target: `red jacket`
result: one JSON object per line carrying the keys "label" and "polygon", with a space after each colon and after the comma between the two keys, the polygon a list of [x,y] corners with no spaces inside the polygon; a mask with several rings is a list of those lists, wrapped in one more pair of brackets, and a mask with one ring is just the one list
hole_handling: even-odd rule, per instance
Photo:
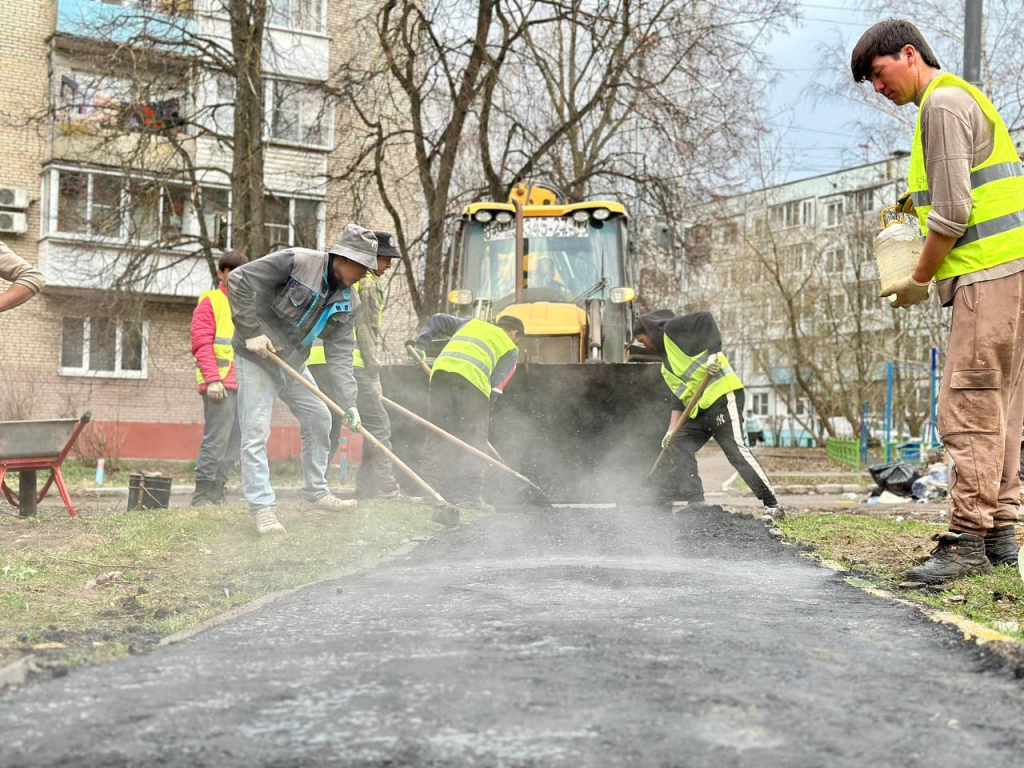
{"label": "red jacket", "polygon": [[[191,337],[192,353],[203,376],[205,383],[197,385],[200,392],[205,392],[208,386],[206,382],[213,382],[221,379],[213,349],[213,344],[216,337],[216,326],[215,317],[210,300],[206,298],[198,303],[193,313],[190,329]],[[227,389],[237,390],[234,363],[233,362],[223,383]],[[227,296],[227,287],[222,284],[219,289]]]}

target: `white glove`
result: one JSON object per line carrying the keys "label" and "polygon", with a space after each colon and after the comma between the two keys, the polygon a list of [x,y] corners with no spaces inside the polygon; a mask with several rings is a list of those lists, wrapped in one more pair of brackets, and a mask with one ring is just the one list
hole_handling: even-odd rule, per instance
{"label": "white glove", "polygon": [[245,344],[247,350],[256,354],[264,358],[268,358],[270,352],[277,353],[270,339],[264,333],[254,338],[246,339]]}
{"label": "white glove", "polygon": [[218,403],[222,401],[226,398],[226,390],[222,382],[218,381],[209,384],[206,392],[210,400],[215,403]]}
{"label": "white glove", "polygon": [[891,306],[895,308],[907,308],[922,303],[928,299],[930,294],[931,281],[919,284],[911,275],[897,283],[894,290],[887,295],[892,296]]}
{"label": "white glove", "polygon": [[709,356],[706,365],[707,371],[712,375],[717,374],[722,368],[721,357],[716,353]]}

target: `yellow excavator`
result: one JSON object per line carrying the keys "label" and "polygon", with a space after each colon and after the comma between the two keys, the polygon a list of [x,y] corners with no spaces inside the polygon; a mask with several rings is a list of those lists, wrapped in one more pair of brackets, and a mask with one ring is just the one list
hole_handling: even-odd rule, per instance
{"label": "yellow excavator", "polygon": [[[600,200],[569,203],[549,187],[518,184],[505,202],[477,202],[466,206],[456,224],[451,242],[448,306],[450,314],[489,320],[510,314],[524,321],[525,337],[519,342],[520,362],[515,375],[492,409],[491,441],[508,464],[533,479],[556,500],[570,503],[620,500],[636,496],[658,452],[668,420],[669,400],[656,363],[631,357],[632,328],[636,312],[628,214],[619,202]],[[385,374],[385,387],[393,398],[425,413],[426,381],[421,372],[409,366],[393,366]],[[411,449],[417,438],[405,432],[409,427],[394,420],[396,447]],[[496,493],[504,496],[508,489],[494,484]],[[432,358],[443,346],[443,340],[428,354]]]}

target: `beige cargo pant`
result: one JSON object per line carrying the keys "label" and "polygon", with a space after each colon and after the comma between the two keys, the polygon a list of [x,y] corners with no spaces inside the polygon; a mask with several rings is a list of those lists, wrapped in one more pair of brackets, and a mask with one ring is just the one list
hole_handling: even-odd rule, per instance
{"label": "beige cargo pant", "polygon": [[1022,423],[1024,416],[1024,271],[1010,276],[963,286],[956,291],[952,311],[951,331],[938,402],[937,426],[953,465],[950,477],[950,529],[983,536],[990,528],[1017,521],[1019,504],[1019,463]]}

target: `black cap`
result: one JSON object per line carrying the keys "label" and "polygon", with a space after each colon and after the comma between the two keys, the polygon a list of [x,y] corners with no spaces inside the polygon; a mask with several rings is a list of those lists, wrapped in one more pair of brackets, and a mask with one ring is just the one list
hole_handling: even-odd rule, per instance
{"label": "black cap", "polygon": [[391,258],[398,258],[399,254],[395,237],[390,233],[383,231],[375,231],[374,233],[378,241],[378,257]]}

